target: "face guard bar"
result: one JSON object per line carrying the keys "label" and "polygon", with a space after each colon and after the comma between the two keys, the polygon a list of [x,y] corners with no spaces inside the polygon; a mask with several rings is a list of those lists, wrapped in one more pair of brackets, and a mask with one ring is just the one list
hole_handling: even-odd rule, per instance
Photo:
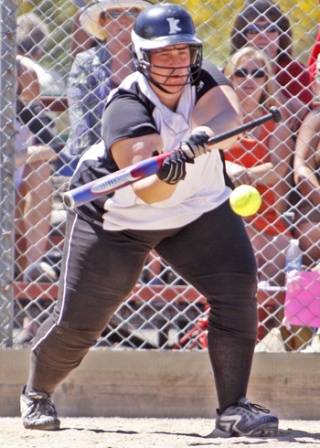
{"label": "face guard bar", "polygon": [[[171,67],[156,65],[151,63],[151,54],[162,52],[165,48],[161,48],[154,50],[141,50],[142,59],[138,61],[138,68],[147,78],[151,82],[163,89],[168,85],[167,82],[168,78],[172,77],[179,78],[181,82],[175,82],[174,86],[180,86],[182,87],[186,85],[195,83],[200,73],[202,58],[202,46],[198,44],[186,44],[190,52],[190,64],[186,66]],[[165,69],[172,70],[166,75],[157,72],[157,69]],[[188,69],[188,75],[182,74],[184,75],[174,74],[184,69]],[[161,82],[156,80],[153,77],[154,74],[165,79]]]}

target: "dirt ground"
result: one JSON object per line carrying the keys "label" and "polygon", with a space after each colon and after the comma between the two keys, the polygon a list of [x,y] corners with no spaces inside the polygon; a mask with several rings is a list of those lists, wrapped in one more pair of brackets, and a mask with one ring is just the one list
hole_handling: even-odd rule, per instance
{"label": "dirt ground", "polygon": [[220,438],[210,438],[209,435],[213,428],[214,423],[208,419],[159,419],[152,418],[148,419],[136,418],[61,418],[61,430],[52,432],[25,430],[22,425],[20,418],[0,418],[0,438],[1,446],[5,448],[142,448],[161,448],[214,447],[238,447],[281,448],[299,448],[303,447],[308,448],[320,446],[320,421],[285,420],[281,421],[278,436],[273,438],[253,438],[245,437],[224,439]]}

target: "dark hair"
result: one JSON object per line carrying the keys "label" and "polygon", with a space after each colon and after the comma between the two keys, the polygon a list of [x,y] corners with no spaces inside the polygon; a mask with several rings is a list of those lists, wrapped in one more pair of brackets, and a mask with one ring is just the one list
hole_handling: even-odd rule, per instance
{"label": "dark hair", "polygon": [[248,42],[245,33],[247,26],[258,19],[268,19],[271,23],[276,23],[280,30],[278,54],[277,61],[279,62],[293,59],[292,58],[292,34],[290,22],[288,18],[279,7],[269,0],[256,0],[249,4],[240,12],[235,21],[231,34],[231,54],[245,46]]}

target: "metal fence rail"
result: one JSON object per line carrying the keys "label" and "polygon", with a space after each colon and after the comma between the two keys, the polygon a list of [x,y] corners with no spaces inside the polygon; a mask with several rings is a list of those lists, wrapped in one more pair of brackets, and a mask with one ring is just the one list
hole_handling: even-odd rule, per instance
{"label": "metal fence rail", "polygon": [[15,129],[14,125],[15,115],[15,41],[16,15],[17,5],[15,1],[5,0],[0,5],[0,66],[1,68],[0,85],[0,182],[1,186],[0,191],[0,223],[1,227],[0,242],[1,251],[0,268],[0,283],[1,287],[0,306],[0,337],[1,345],[5,347],[12,346],[13,340],[13,288],[12,283],[14,272],[13,264],[14,254],[14,228],[13,224],[14,220],[15,197],[13,180],[14,172],[14,139]]}

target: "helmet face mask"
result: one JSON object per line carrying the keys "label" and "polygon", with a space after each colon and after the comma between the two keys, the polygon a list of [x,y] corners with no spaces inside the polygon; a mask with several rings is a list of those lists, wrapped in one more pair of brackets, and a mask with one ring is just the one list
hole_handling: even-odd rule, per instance
{"label": "helmet face mask", "polygon": [[[173,76],[180,78],[180,82],[175,82],[175,86],[182,86],[193,83],[196,79],[200,71],[202,58],[202,50],[198,45],[190,44],[184,45],[189,49],[190,55],[190,63],[185,66],[169,66],[154,64],[151,62],[152,58],[152,54],[161,53],[166,47],[156,50],[142,50],[142,57],[139,61],[139,65],[138,69],[152,82],[157,85],[161,85],[164,90],[167,82],[168,77]],[[185,74],[178,75],[177,72],[182,72],[186,69]],[[169,74],[162,74],[163,70],[167,70]],[[159,81],[159,78],[163,78],[163,82]],[[158,80],[153,79],[155,74]],[[177,46],[172,46],[173,50]]]}
{"label": "helmet face mask", "polygon": [[[182,86],[195,82],[200,72],[202,61],[202,42],[196,38],[193,22],[188,12],[184,10],[181,6],[173,4],[160,4],[149,7],[140,14],[135,23],[132,33],[133,54],[137,70],[144,74],[148,80],[154,84],[162,90],[166,91],[167,81],[171,75],[175,77],[175,86]],[[190,52],[189,64],[184,67],[179,66],[175,67],[169,66],[156,65],[151,63],[152,55],[163,51],[167,46],[171,49],[188,48]],[[164,69],[168,69],[166,74],[162,74]],[[153,74],[157,76],[157,80],[154,79]]]}

